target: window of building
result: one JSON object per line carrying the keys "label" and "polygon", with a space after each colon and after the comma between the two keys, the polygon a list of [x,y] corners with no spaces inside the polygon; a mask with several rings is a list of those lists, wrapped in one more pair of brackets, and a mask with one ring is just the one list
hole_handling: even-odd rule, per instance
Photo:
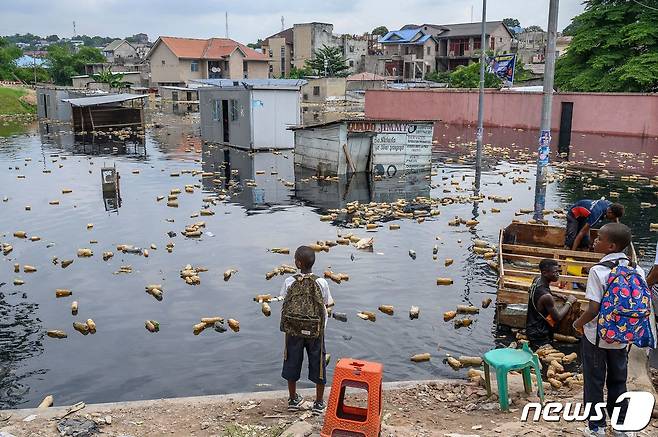
{"label": "window of building", "polygon": [[161,62],[162,65],[165,65],[166,61],[163,59]]}
{"label": "window of building", "polygon": [[352,54],[354,51],[354,46],[349,46],[349,50]]}
{"label": "window of building", "polygon": [[191,71],[192,72],[198,72],[199,70],[199,65],[198,61],[194,60],[192,60],[190,65]]}
{"label": "window of building", "polygon": [[458,39],[450,40],[450,44],[449,49],[450,55],[455,56],[464,56],[465,52],[470,50],[470,42],[469,38],[460,38]]}
{"label": "window of building", "polygon": [[503,42],[503,38],[501,36],[499,39],[500,44],[501,43]]}
{"label": "window of building", "polygon": [[353,60],[349,60],[349,66],[352,67],[354,66],[354,62]]}
{"label": "window of building", "polygon": [[218,121],[221,119],[221,100],[217,99],[215,99],[214,101],[213,99],[212,110],[212,116],[213,120]]}
{"label": "window of building", "polygon": [[[308,94],[306,93],[303,94],[303,99],[304,101],[308,100]],[[308,108],[304,108],[305,111]]]}
{"label": "window of building", "polygon": [[495,49],[495,38],[493,37],[488,38],[490,39],[490,49],[493,50]]}
{"label": "window of building", "polygon": [[280,49],[280,57],[283,58],[285,57],[285,48],[283,45]]}
{"label": "window of building", "polygon": [[313,89],[313,95],[315,96],[319,96],[320,94],[320,87],[318,86],[314,86]]}
{"label": "window of building", "polygon": [[243,60],[243,78],[247,79],[248,77],[248,62]]}
{"label": "window of building", "polygon": [[237,121],[239,118],[239,114],[238,101],[234,99],[230,99],[230,115],[231,121]]}
{"label": "window of building", "polygon": [[481,38],[479,37],[475,38],[474,37],[474,42],[473,44],[474,50],[480,50],[481,48]]}
{"label": "window of building", "polygon": [[427,55],[430,55],[431,51],[431,47],[428,46],[426,50],[427,51]]}

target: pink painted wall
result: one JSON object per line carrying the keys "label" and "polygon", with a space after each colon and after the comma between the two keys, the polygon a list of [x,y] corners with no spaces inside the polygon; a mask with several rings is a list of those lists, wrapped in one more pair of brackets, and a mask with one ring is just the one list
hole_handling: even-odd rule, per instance
{"label": "pink painted wall", "polygon": [[[573,102],[572,131],[616,135],[641,136],[658,137],[658,94],[568,93],[556,93],[553,100],[552,117],[552,128],[554,138],[560,127],[561,102]],[[477,124],[478,94],[477,90],[428,89],[416,90],[366,90],[365,114],[368,119],[437,120],[451,124]],[[515,92],[492,90],[486,90],[485,95],[484,126],[492,126],[531,129],[539,129],[541,115],[542,93]]]}

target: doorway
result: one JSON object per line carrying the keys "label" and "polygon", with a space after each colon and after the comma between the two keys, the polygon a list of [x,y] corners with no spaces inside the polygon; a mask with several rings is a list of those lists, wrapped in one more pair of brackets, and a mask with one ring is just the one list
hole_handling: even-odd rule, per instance
{"label": "doorway", "polygon": [[558,146],[558,153],[569,153],[569,151],[571,140],[572,120],[573,112],[573,102],[561,102],[561,114],[559,135]]}
{"label": "doorway", "polygon": [[222,102],[222,117],[223,143],[229,143],[230,139],[229,124],[229,109],[228,100],[224,99]]}

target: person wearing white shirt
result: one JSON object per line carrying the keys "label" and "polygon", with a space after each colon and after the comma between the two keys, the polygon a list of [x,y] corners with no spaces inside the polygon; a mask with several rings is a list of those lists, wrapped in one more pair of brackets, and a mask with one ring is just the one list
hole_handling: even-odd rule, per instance
{"label": "person wearing white shirt", "polygon": [[[587,310],[572,324],[575,330],[585,336],[581,340],[581,354],[584,382],[584,402],[594,404],[604,401],[604,386],[607,386],[607,411],[611,416],[617,398],[627,391],[628,343],[611,342],[598,338],[597,326],[600,304],[607,287],[611,264],[626,265],[631,263],[623,252],[631,243],[631,231],[627,226],[619,223],[610,223],[600,229],[593,247],[594,252],[605,254],[599,263],[590,269],[585,296],[588,301]],[[592,407],[588,426],[582,432],[587,436],[604,436],[606,424],[605,416],[599,420],[590,420],[595,413]],[[623,423],[628,405],[626,401],[621,407],[618,421]],[[638,265],[635,269],[638,275],[644,279],[646,274]],[[623,432],[614,431],[615,436],[626,436]],[[655,338],[655,327],[652,323],[652,330]]]}

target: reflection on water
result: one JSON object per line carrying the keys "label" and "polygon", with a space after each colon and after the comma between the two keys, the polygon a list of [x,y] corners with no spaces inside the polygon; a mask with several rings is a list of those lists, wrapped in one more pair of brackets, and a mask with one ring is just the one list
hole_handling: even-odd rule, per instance
{"label": "reflection on water", "polygon": [[43,347],[42,343],[44,335],[42,323],[37,317],[39,305],[31,302],[31,298],[27,294],[16,291],[9,291],[4,282],[0,282],[0,407],[14,407],[20,405],[30,393],[29,379],[39,377],[48,371],[40,369],[26,371],[24,363],[29,360],[34,359],[43,353]]}
{"label": "reflection on water", "polygon": [[[11,253],[1,257],[1,293],[0,407],[34,407],[47,394],[54,394],[58,404],[114,401],[249,391],[268,383],[273,388],[286,388],[280,374],[282,343],[276,304],[272,304],[273,317],[265,318],[251,297],[260,293],[278,293],[283,277],[266,280],[265,273],[282,263],[292,264],[292,256],[269,253],[271,247],[295,247],[349,232],[374,238],[374,252],[361,252],[350,246],[338,246],[317,256],[315,271],[331,270],[350,274],[349,281],[331,285],[337,311],[348,313],[348,322],[328,321],[326,345],[333,358],[348,356],[384,362],[387,380],[423,379],[458,375],[440,361],[444,353],[478,355],[495,346],[494,305],[480,313],[471,327],[456,330],[442,319],[442,313],[466,302],[479,306],[485,297],[495,297],[497,275],[471,249],[473,238],[497,242],[499,229],[518,218],[517,211],[533,206],[534,164],[526,164],[533,151],[513,148],[507,153],[489,154],[482,176],[482,194],[512,196],[508,204],[469,201],[474,180],[472,159],[464,148],[438,150],[432,174],[422,173],[380,180],[361,174],[325,181],[293,165],[292,151],[251,153],[202,143],[194,115],[172,116],[156,114],[145,139],[145,153],[122,153],[79,146],[62,125],[43,126],[0,145],[0,200],[0,240],[15,247]],[[639,193],[628,193],[628,181],[556,169],[564,175],[547,187],[547,208],[565,207],[580,197],[596,198],[616,190],[624,203],[645,265],[653,255],[656,234],[649,233],[648,222],[658,223],[658,209],[639,209],[639,201],[656,202],[653,188],[636,183]],[[345,229],[346,221],[321,222],[318,216],[352,203],[388,202],[419,197],[463,199],[437,208],[441,213],[423,221],[397,219],[400,230]],[[196,337],[191,330],[200,317],[219,315],[240,320],[240,333],[218,333],[208,329]],[[199,286],[188,286],[180,277],[180,269],[187,264],[207,267]],[[381,304],[395,305],[395,316],[380,315],[374,324],[355,317],[359,310],[375,310]],[[115,168],[120,176],[120,190],[109,194],[102,186],[101,168]],[[92,317],[98,326],[98,333],[84,337],[71,329],[72,322]],[[55,288],[71,288],[80,306],[78,317],[71,317],[70,298],[54,299]],[[187,225],[201,220],[207,225],[198,239],[180,235]],[[115,251],[118,243],[151,249],[148,257]],[[159,302],[143,291],[145,284],[163,284],[164,298]],[[70,336],[62,341],[42,337],[46,329],[65,329]],[[410,355],[429,351],[437,358],[420,365],[409,362]],[[447,225],[456,216],[481,222],[474,228]],[[13,263],[35,265],[37,273],[13,274]],[[161,330],[154,335],[144,329],[144,319],[159,321]],[[180,190],[177,207],[167,207],[167,197],[174,188]],[[38,242],[12,237],[16,229],[41,238]],[[413,304],[421,308],[420,319],[410,320],[406,313]],[[76,258],[78,248],[92,248],[93,258]],[[436,287],[438,276],[452,277],[453,286]],[[75,260],[67,269],[52,263],[53,258]],[[232,267],[238,272],[225,282],[222,273]],[[101,253],[114,250],[114,257],[103,262]],[[26,281],[21,287],[11,284],[14,276]],[[199,217],[201,209],[214,210],[214,215]],[[129,264],[134,273],[115,273]],[[416,260],[408,256],[409,249],[418,253]],[[169,242],[174,244],[171,254],[164,249]],[[438,248],[437,260],[432,259],[434,244]],[[445,267],[446,257],[455,262]]]}
{"label": "reflection on water", "polygon": [[73,133],[71,124],[60,122],[55,123],[47,121],[40,121],[38,124],[42,143],[45,145],[50,145],[67,151],[71,153],[91,155],[123,155],[127,154],[142,155],[146,153],[145,140],[138,134],[131,134],[129,139],[107,138],[88,134],[82,135]]}

